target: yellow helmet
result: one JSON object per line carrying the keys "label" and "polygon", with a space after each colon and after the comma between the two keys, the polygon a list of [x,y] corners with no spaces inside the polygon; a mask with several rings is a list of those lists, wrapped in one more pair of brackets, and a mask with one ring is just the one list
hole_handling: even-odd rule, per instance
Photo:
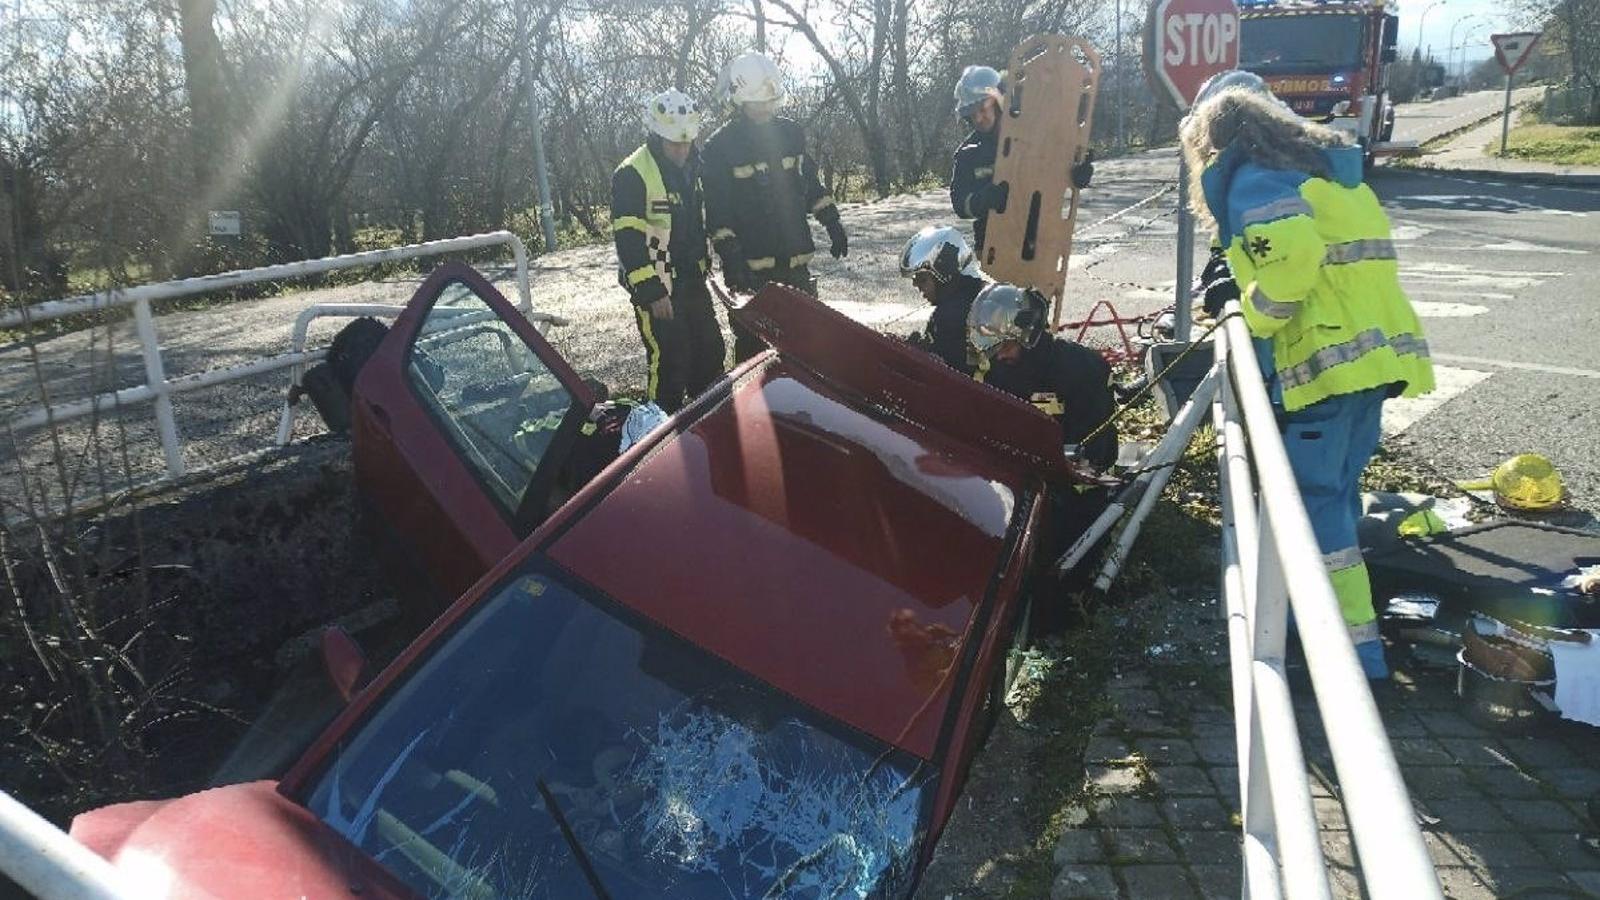
{"label": "yellow helmet", "polygon": [[1526,453],[1511,457],[1497,468],[1490,479],[1497,503],[1508,509],[1531,511],[1548,510],[1559,506],[1565,501],[1565,491],[1561,476],[1549,459],[1540,454]]}

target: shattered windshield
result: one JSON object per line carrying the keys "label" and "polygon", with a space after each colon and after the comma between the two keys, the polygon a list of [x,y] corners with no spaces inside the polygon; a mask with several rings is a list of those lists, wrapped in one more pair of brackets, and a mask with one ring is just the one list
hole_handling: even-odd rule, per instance
{"label": "shattered windshield", "polygon": [[1262,75],[1327,73],[1360,66],[1362,57],[1363,21],[1359,16],[1315,14],[1292,16],[1268,16],[1245,19],[1242,24],[1239,68]]}
{"label": "shattered windshield", "polygon": [[592,602],[544,574],[521,574],[506,583],[388,698],[333,759],[305,803],[316,815],[425,897],[573,898],[593,895],[581,856],[609,897],[899,897],[908,892],[934,769],[824,717],[683,642],[601,602]]}

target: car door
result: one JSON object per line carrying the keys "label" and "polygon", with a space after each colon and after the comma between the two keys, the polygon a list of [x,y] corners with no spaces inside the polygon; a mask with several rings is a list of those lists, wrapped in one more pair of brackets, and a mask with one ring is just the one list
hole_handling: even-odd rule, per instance
{"label": "car door", "polygon": [[450,262],[428,277],[357,378],[353,392],[352,435],[358,493],[379,534],[427,579],[426,591],[441,605],[454,599],[504,556],[550,513],[551,486],[596,400],[591,390],[523,315],[472,268]]}

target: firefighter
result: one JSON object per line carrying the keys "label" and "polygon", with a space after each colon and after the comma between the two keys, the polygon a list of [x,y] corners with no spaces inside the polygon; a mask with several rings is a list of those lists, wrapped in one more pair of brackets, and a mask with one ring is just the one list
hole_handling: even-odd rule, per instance
{"label": "firefighter", "polygon": [[958,230],[948,226],[929,226],[922,229],[908,241],[900,257],[900,271],[933,307],[925,333],[914,333],[907,339],[913,344],[927,350],[963,374],[973,375],[976,363],[969,355],[967,336],[967,318],[974,299],[989,282],[978,267],[972,251]]}
{"label": "firefighter", "polygon": [[968,319],[967,338],[978,354],[976,379],[1032,404],[1059,422],[1064,445],[1078,448],[1078,458],[1102,470],[1110,467],[1118,454],[1115,428],[1106,424],[1115,411],[1110,366],[1100,354],[1080,344],[1047,333],[1049,302],[1040,292],[996,282],[983,288],[974,300]]}
{"label": "firefighter", "polygon": [[1304,120],[1274,98],[1257,76],[1231,71],[1208,82],[1180,130],[1189,171],[1189,190],[1197,215],[1214,226],[1226,269],[1239,291],[1239,305],[1257,346],[1290,461],[1350,636],[1369,679],[1388,678],[1366,567],[1356,538],[1360,475],[1379,444],[1381,407],[1386,397],[1422,395],[1435,386],[1428,348],[1416,315],[1400,285],[1391,227],[1372,190],[1362,182],[1362,152],[1337,131]]}
{"label": "firefighter", "polygon": [[[775,114],[784,97],[780,71],[768,57],[752,51],[731,59],[719,77],[716,93],[734,109],[733,117],[707,140],[703,156],[707,227],[721,262],[724,282],[732,293],[750,293],[773,281],[816,295],[816,287],[808,266],[816,247],[806,218],[813,215],[828,233],[833,258],[848,255],[848,241],[834,200],[819,182],[815,160],[806,152],[805,138],[798,123]],[[762,349],[760,340],[734,321],[735,360],[744,361]]]}
{"label": "firefighter", "polygon": [[[993,183],[1000,119],[1004,101],[1002,74],[995,69],[985,66],[967,66],[954,89],[955,114],[973,129],[955,151],[950,186],[950,198],[953,211],[962,219],[973,219],[974,242],[980,256],[984,248],[987,215],[994,210],[1004,210],[1009,185]],[[1088,187],[1093,174],[1092,155],[1087,153],[1084,160],[1072,166],[1071,177],[1076,189]]]}
{"label": "firefighter", "polygon": [[694,144],[702,120],[696,101],[681,92],[670,89],[649,99],[642,110],[647,140],[618,166],[612,177],[612,226],[622,285],[629,291],[648,364],[648,397],[672,414],[719,377],[724,368],[725,346],[706,283],[709,261],[703,219],[698,156]]}

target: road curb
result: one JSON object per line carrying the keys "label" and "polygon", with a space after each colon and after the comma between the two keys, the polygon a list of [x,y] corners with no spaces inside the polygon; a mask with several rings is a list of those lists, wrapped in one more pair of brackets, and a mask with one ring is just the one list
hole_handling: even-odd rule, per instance
{"label": "road curb", "polygon": [[1572,187],[1600,187],[1600,174],[1572,174],[1444,167],[1427,165],[1412,165],[1401,167],[1395,167],[1395,171],[1405,170],[1420,173],[1463,178],[1506,181],[1525,184]]}

